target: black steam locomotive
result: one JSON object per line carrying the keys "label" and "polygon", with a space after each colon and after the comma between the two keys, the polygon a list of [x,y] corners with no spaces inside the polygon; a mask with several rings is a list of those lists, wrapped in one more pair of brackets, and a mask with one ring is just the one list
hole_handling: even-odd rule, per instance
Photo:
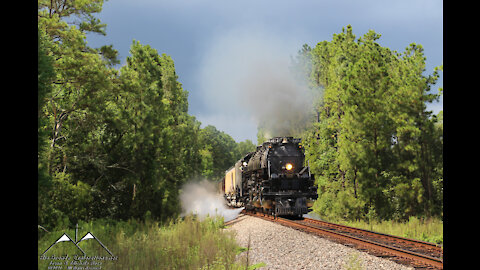
{"label": "black steam locomotive", "polygon": [[255,152],[249,153],[228,170],[221,184],[224,195],[228,205],[236,207],[244,207],[248,210],[255,210],[277,216],[281,215],[300,216],[308,212],[313,205],[313,201],[318,197],[314,183],[314,177],[310,172],[309,166],[305,162],[304,150],[300,143],[301,139],[290,137],[275,137],[258,146]]}

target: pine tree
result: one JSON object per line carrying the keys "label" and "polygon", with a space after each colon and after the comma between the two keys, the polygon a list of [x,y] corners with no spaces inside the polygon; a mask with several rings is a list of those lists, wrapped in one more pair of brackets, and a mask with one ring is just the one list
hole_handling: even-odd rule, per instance
{"label": "pine tree", "polygon": [[436,120],[426,109],[426,103],[437,100],[440,95],[429,93],[431,85],[435,84],[438,77],[438,70],[428,77],[424,76],[425,59],[421,45],[411,44],[403,55],[377,44],[380,35],[371,30],[356,41],[350,25],[339,34],[335,34],[330,42],[325,41],[318,43],[311,53],[312,65],[310,78],[313,86],[324,88],[324,94],[319,102],[319,122],[307,134],[305,142],[307,158],[311,160],[312,170],[317,176],[319,198],[315,205],[316,210],[326,216],[333,216],[352,219],[375,215],[381,218],[407,218],[412,215],[431,214],[432,202],[439,202],[435,194],[440,194],[438,184],[434,185],[432,181],[439,178],[435,172],[441,158],[440,141],[434,127]]}

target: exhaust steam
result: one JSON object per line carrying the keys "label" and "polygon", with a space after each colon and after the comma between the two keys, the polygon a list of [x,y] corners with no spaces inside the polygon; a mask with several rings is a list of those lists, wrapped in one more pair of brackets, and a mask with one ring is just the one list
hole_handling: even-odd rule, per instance
{"label": "exhaust steam", "polygon": [[216,216],[223,216],[225,222],[235,219],[244,208],[230,209],[226,206],[225,201],[221,193],[219,193],[215,185],[211,182],[207,180],[203,180],[199,182],[191,182],[187,183],[182,187],[182,191],[180,197],[182,208],[182,212],[181,216],[185,216],[189,214],[196,214],[202,221],[207,215],[211,217]]}

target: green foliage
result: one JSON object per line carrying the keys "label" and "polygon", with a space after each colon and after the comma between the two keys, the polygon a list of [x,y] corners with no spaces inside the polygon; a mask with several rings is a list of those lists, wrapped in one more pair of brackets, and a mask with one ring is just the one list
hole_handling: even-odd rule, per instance
{"label": "green foliage", "polygon": [[237,143],[237,148],[236,150],[237,154],[236,158],[237,160],[242,158],[247,154],[256,150],[256,145],[250,140],[248,139],[244,141]]}
{"label": "green foliage", "polygon": [[365,219],[375,210],[375,218],[384,219],[403,219],[417,215],[442,215],[442,155],[442,128],[438,123],[438,118],[426,109],[426,103],[438,100],[439,94],[430,93],[430,88],[437,81],[439,69],[435,69],[432,75],[425,76],[425,59],[422,46],[413,43],[401,54],[381,46],[376,42],[381,36],[372,30],[357,40],[350,25],[339,34],[334,34],[332,41],[319,42],[312,50],[305,49],[300,52],[304,59],[311,59],[311,66],[303,64],[310,73],[310,80],[313,90],[319,93],[314,106],[318,116],[318,122],[305,132],[304,139],[306,156],[317,179],[319,197],[313,208],[320,214],[326,217],[339,217],[347,219]]}
{"label": "green foliage", "polygon": [[[38,191],[38,211],[41,212],[44,208],[45,210],[50,207],[44,203],[47,201],[46,194],[51,185],[51,179],[48,173],[47,168],[48,165],[46,153],[48,149],[48,140],[49,133],[47,129],[48,122],[48,118],[43,114],[42,109],[46,102],[46,97],[51,94],[52,88],[51,81],[55,76],[53,65],[54,60],[52,56],[47,55],[45,48],[49,46],[49,41],[44,32],[39,29],[38,32],[38,124],[37,128],[38,132]],[[41,219],[44,216],[40,216]]]}
{"label": "green foliage", "polygon": [[[235,262],[237,252],[240,248],[236,243],[233,232],[223,231],[223,219],[206,218],[203,222],[189,216],[181,220],[168,222],[163,225],[152,221],[140,222],[133,219],[126,221],[116,221],[108,219],[102,219],[86,222],[78,221],[78,237],[82,237],[87,232],[93,233],[118,259],[114,261],[103,261],[102,269],[234,269],[245,269],[245,266]],[[38,250],[39,256],[65,232],[74,239],[75,233],[75,226],[64,226],[45,234],[39,239]],[[86,252],[87,256],[109,256],[105,250],[93,240],[79,242],[80,247]],[[71,258],[79,251],[73,246],[60,243],[47,252],[45,256],[69,254]],[[40,268],[48,266],[49,260],[39,260]]]}
{"label": "green foliage", "polygon": [[202,175],[207,178],[213,180],[221,179],[224,175],[226,170],[232,166],[239,158],[239,156],[236,142],[231,136],[221,131],[217,130],[214,126],[208,125],[199,132],[199,143],[202,147],[201,154],[204,159],[202,162]]}
{"label": "green foliage", "polygon": [[94,14],[102,10],[103,1],[93,0],[78,0],[69,2],[38,1],[38,33],[39,37],[38,50],[38,118],[39,150],[38,184],[39,192],[38,203],[39,225],[49,230],[63,224],[70,224],[80,219],[88,221],[106,217],[121,220],[133,218],[165,221],[180,214],[179,189],[188,180],[203,177],[217,179],[247,151],[256,147],[249,141],[238,144],[228,135],[211,126],[201,129],[198,121],[188,113],[188,92],[183,89],[175,70],[174,62],[170,56],[158,53],[154,48],[133,40],[125,66],[115,68],[119,63],[117,51],[110,45],[93,48],[87,46],[86,33],[91,32],[106,35],[105,26]]}
{"label": "green foliage", "polygon": [[51,197],[51,204],[54,209],[60,209],[64,214],[68,216],[72,224],[81,219],[88,219],[89,217],[88,209],[89,209],[88,205],[92,202],[92,197],[90,193],[90,186],[87,184],[80,181],[73,183],[71,176],[62,172],[58,172],[53,175],[52,184],[52,190],[48,193]]}
{"label": "green foliage", "polygon": [[412,215],[410,218],[404,221],[386,220],[380,221],[370,220],[372,221],[352,220],[350,221],[337,219],[338,223],[350,226],[374,231],[392,235],[420,240],[439,244],[443,244],[443,221],[439,218],[418,218]]}
{"label": "green foliage", "polygon": [[150,210],[154,218],[165,218],[179,212],[178,195],[178,189],[186,180],[195,174],[199,163],[198,150],[196,146],[196,135],[200,127],[192,117],[187,114],[187,95],[178,82],[173,63],[170,57],[165,55],[159,56],[155,49],[147,45],[142,45],[137,41],[132,44],[130,55],[127,59],[127,65],[120,69],[118,93],[115,102],[111,104],[112,112],[112,117],[109,122],[116,139],[111,141],[119,152],[109,154],[109,158],[115,157],[107,168],[122,171],[125,179],[121,182],[116,181],[118,186],[123,189],[129,199],[129,211],[121,214],[125,217],[131,216],[141,217],[145,211]]}
{"label": "green foliage", "polygon": [[[80,220],[90,221],[100,218],[127,220],[132,218],[165,221],[180,214],[179,189],[187,180],[203,177],[217,181],[238,160],[257,147],[250,141],[236,143],[231,136],[211,126],[200,128],[200,123],[188,113],[188,92],[182,88],[171,57],[137,41],[133,41],[125,65],[116,69],[118,53],[110,44],[95,49],[87,46],[86,33],[106,34],[106,25],[93,15],[102,10],[103,0],[47,1],[38,3],[38,202],[39,224],[48,230]],[[357,40],[350,25],[339,34],[334,34],[332,41],[319,42],[314,48],[304,45],[294,63],[295,77],[309,76],[316,119],[302,137],[312,172],[316,175],[319,197],[313,208],[324,217],[333,218],[374,220],[379,219],[407,220],[412,216],[443,216],[443,111],[436,116],[425,109],[427,103],[437,100],[443,92],[431,93],[431,87],[437,80],[442,67],[436,68],[431,75],[425,75],[425,58],[421,44],[411,44],[402,54],[381,46],[376,41],[381,37],[372,30]],[[258,136],[259,144],[265,140],[265,131],[260,128]]]}
{"label": "green foliage", "polygon": [[199,131],[198,143],[200,147],[199,153],[201,158],[201,176],[207,179],[214,180],[218,180],[224,176],[226,170],[233,166],[237,161],[250,152],[255,151],[256,147],[250,140],[247,140],[242,142],[236,143],[233,138],[229,135],[216,129],[214,126],[209,125]]}

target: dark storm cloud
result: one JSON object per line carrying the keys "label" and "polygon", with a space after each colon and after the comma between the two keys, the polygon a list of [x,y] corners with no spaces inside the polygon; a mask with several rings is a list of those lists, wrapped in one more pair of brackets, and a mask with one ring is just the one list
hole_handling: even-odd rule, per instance
{"label": "dark storm cloud", "polygon": [[[212,97],[213,89],[229,86],[223,81],[226,77],[234,81],[240,80],[235,75],[236,69],[244,68],[254,50],[263,51],[262,46],[269,46],[270,50],[277,52],[282,60],[294,56],[304,42],[313,47],[320,41],[331,40],[334,33],[339,33],[346,25],[351,24],[357,39],[371,29],[382,35],[379,44],[401,52],[412,42],[423,45],[427,59],[427,73],[431,73],[434,67],[442,64],[443,46],[443,2],[434,0],[424,1],[333,1],[304,0],[300,1],[274,0],[257,1],[251,0],[239,1],[189,0],[170,1],[146,0],[131,1],[127,0],[105,1],[103,12],[98,16],[107,26],[107,37],[92,35],[88,37],[89,45],[94,47],[112,43],[119,53],[124,64],[133,38],[171,56],[175,62],[176,70],[180,81],[189,93],[189,112],[199,118],[203,125],[211,124],[231,135],[238,141],[249,139],[256,142],[256,118],[251,115],[240,115],[231,108],[225,109],[227,102],[239,98],[235,91],[226,88],[216,96]],[[253,49],[236,50],[219,46],[219,42],[223,42],[227,47],[227,40],[234,40],[239,44],[254,44]],[[219,70],[227,57],[237,62],[237,66],[232,65],[226,70]],[[215,63],[213,59],[223,62]],[[437,105],[436,111],[442,108]],[[238,38],[232,37],[236,33]],[[438,84],[442,84],[442,78]]]}

